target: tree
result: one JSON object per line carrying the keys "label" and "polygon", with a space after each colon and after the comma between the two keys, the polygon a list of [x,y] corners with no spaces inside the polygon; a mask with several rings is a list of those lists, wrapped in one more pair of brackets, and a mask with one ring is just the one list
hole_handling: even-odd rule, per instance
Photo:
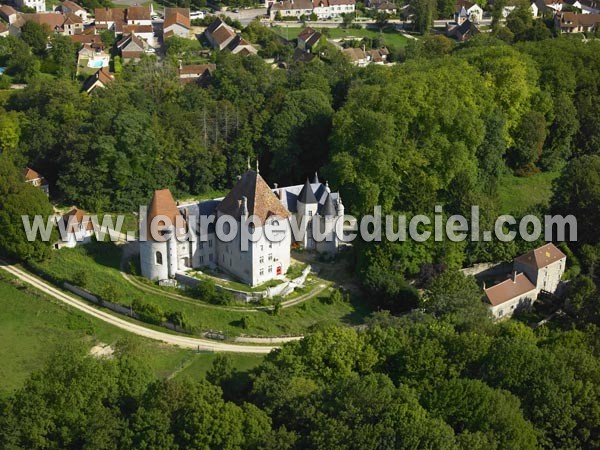
{"label": "tree", "polygon": [[433,25],[433,21],[436,16],[436,2],[433,0],[412,0],[410,4],[413,12],[413,30],[423,35],[427,33]]}
{"label": "tree", "polygon": [[45,226],[53,216],[53,209],[45,193],[40,189],[33,186],[25,181],[14,165],[11,156],[8,152],[2,152],[0,156],[0,227],[3,231],[0,235],[0,249],[4,254],[23,260],[39,260],[47,258],[50,254],[54,243],[57,239],[56,229],[52,227],[46,241],[40,233],[29,240],[21,216],[27,216],[31,225],[37,215]]}
{"label": "tree", "polygon": [[600,174],[600,156],[584,156],[571,160],[565,167],[560,176],[553,184],[553,196],[551,201],[552,213],[565,215],[574,215],[577,220],[577,241],[579,245],[587,243],[594,245],[600,242],[600,233],[597,225],[600,220]]}
{"label": "tree", "polygon": [[21,132],[20,117],[15,111],[7,112],[0,108],[0,152],[9,152],[16,149],[20,138]]}
{"label": "tree", "polygon": [[49,33],[48,29],[44,26],[32,21],[26,21],[21,30],[21,37],[31,48],[36,55],[42,55],[46,53]]}
{"label": "tree", "polygon": [[514,145],[509,150],[508,157],[513,167],[519,169],[525,173],[530,172],[534,170],[534,166],[540,157],[546,136],[546,122],[543,115],[535,111],[531,111],[523,115],[521,122],[515,131],[514,138]]}
{"label": "tree", "polygon": [[57,72],[59,76],[73,77],[75,71],[76,49],[74,45],[68,37],[60,34],[55,34],[50,37],[51,48],[49,52],[50,59],[56,64],[58,68]]}
{"label": "tree", "polygon": [[432,313],[435,317],[444,318],[448,321],[455,324],[461,329],[477,329],[491,323],[489,309],[482,301],[482,292],[473,277],[467,277],[457,270],[447,270],[430,282],[422,301],[422,305],[425,310]]}

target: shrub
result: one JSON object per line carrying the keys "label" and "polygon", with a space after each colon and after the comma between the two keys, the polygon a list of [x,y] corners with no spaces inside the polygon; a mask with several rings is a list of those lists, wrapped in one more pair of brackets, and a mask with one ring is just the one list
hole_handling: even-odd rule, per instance
{"label": "shrub", "polygon": [[90,280],[88,272],[84,270],[79,270],[73,275],[72,279],[72,283],[76,286],[83,288],[87,288],[89,286],[89,282]]}

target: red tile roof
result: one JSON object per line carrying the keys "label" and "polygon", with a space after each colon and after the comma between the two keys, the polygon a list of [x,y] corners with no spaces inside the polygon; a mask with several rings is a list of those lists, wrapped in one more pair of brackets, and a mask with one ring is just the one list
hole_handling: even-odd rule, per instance
{"label": "red tile roof", "polygon": [[514,260],[538,269],[545,267],[561,259],[566,258],[566,255],[561,251],[552,243],[547,244],[519,257]]}
{"label": "red tile roof", "polygon": [[485,289],[485,294],[489,302],[493,306],[497,306],[517,297],[518,297],[530,292],[534,292],[536,288],[524,274],[520,273],[515,276],[508,279],[492,287]]}
{"label": "red tile roof", "polygon": [[[171,223],[166,224],[175,227],[178,223],[178,217],[183,218],[169,189],[164,189],[155,191],[148,209],[147,216],[147,239],[153,239],[151,232],[152,221],[158,216],[162,216],[163,220],[167,220]],[[166,229],[165,223],[162,221],[158,221],[154,225],[155,235]],[[178,236],[182,234],[182,230],[178,229],[177,232]],[[185,220],[183,223],[179,218],[179,222],[185,224]]]}

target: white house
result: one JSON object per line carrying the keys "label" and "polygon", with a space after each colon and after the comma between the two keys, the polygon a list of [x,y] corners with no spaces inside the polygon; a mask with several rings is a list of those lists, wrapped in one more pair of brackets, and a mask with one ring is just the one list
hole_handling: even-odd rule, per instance
{"label": "white house", "polygon": [[[340,244],[333,232],[336,218],[345,213],[339,194],[332,194],[327,186],[318,181],[282,188],[270,188],[257,171],[247,170],[225,198],[178,206],[168,189],[155,191],[144,222],[147,240],[140,240],[140,258],[142,275],[152,280],[163,280],[175,277],[177,272],[200,267],[218,267],[251,286],[255,286],[285,274],[290,266],[290,251],[292,240],[292,233],[289,219],[306,217],[304,221],[299,220],[302,235],[300,241],[305,247],[328,253],[336,252]],[[258,233],[245,250],[241,245],[241,233],[236,233],[229,242],[219,239],[212,224],[207,227],[194,227],[196,221],[211,216],[217,219],[234,221],[239,229],[253,215],[257,220],[253,233]],[[276,224],[282,231],[281,240],[269,240],[263,227]],[[316,243],[311,237],[313,227],[317,226],[331,239]],[[194,228],[196,239],[182,239]],[[169,225],[160,219],[168,219]]]}
{"label": "white house", "polygon": [[73,14],[81,18],[83,22],[87,22],[88,18],[88,14],[86,10],[82,7],[76,3],[70,0],[64,0],[56,9],[64,14]]}
{"label": "white house", "polygon": [[455,15],[454,20],[460,25],[467,19],[474,23],[478,23],[482,20],[483,16],[483,10],[478,4],[470,2],[466,0],[458,0],[455,5]]}
{"label": "white house", "polygon": [[59,231],[61,227],[65,230],[66,234],[55,246],[57,248],[65,247],[72,248],[80,244],[85,244],[91,242],[92,237],[94,234],[94,227],[92,222],[85,212],[74,207],[71,211],[58,219],[63,224],[59,224]]}
{"label": "white house", "polygon": [[513,272],[510,278],[484,290],[485,298],[495,318],[510,317],[515,311],[530,307],[537,299],[540,293],[556,293],[566,266],[566,256],[553,243],[549,243],[517,258],[513,261]]}
{"label": "white house", "polygon": [[278,13],[283,17],[293,17],[308,16],[314,13],[320,19],[339,18],[342,14],[355,13],[356,0],[280,0],[272,2],[268,1],[269,15],[271,20],[275,19]]}
{"label": "white house", "polygon": [[[502,17],[505,18],[513,11],[514,11],[519,3],[519,1],[509,1],[507,5],[502,8]],[[532,15],[532,17],[537,18],[539,13],[539,9],[536,3],[531,1],[529,9]]]}
{"label": "white house", "polygon": [[15,0],[14,3],[17,7],[21,8],[25,6],[35,9],[36,12],[45,12],[46,10],[45,0]]}

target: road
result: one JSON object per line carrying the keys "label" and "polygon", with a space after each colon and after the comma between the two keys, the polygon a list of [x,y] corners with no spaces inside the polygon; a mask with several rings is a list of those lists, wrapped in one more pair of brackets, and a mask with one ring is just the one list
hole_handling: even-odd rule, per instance
{"label": "road", "polygon": [[91,306],[82,300],[65,293],[21,269],[0,259],[0,267],[22,281],[31,285],[42,292],[84,313],[124,330],[143,337],[163,342],[167,344],[195,350],[220,352],[267,354],[278,346],[261,346],[230,344],[203,339],[166,333],[151,329],[125,320]]}

